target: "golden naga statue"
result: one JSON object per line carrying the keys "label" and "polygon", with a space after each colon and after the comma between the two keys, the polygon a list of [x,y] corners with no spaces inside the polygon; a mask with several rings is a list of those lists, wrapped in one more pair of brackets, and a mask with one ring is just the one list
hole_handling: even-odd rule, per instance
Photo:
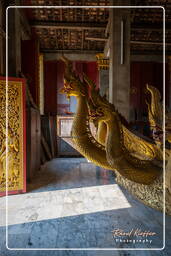
{"label": "golden naga statue", "polygon": [[[100,96],[93,83],[85,74],[83,75],[84,81],[82,82],[75,74],[72,70],[71,63],[64,56],[62,58],[66,65],[64,84],[64,86],[61,90],[61,93],[65,93],[67,97],[74,96],[77,98],[77,110],[73,121],[72,132],[72,137],[78,151],[85,157],[95,164],[101,167],[118,172],[122,176],[131,181],[142,184],[149,185],[162,174],[161,163],[162,165],[162,153],[155,143],[151,143],[135,135],[125,127],[126,122],[110,103],[105,99]],[[97,140],[92,135],[89,127],[89,123],[93,120],[98,127]],[[91,90],[91,97],[88,96],[88,86]]]}

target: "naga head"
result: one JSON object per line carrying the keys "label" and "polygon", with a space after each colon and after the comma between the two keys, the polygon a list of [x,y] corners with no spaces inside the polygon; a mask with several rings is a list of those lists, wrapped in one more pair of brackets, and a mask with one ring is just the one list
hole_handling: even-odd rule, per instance
{"label": "naga head", "polygon": [[66,94],[67,98],[69,98],[71,96],[76,96],[74,97],[82,96],[86,96],[86,93],[83,86],[82,85],[81,81],[80,80],[72,79],[72,76],[70,79],[64,78],[64,85],[62,89],[61,88],[60,93]]}
{"label": "naga head", "polygon": [[60,93],[66,94],[67,98],[70,98],[70,96],[77,96],[75,97],[82,96],[86,96],[86,88],[79,78],[72,69],[72,64],[67,58],[63,56],[61,58],[65,64],[66,68],[65,67],[64,81],[64,85],[62,89],[61,88]]}
{"label": "naga head", "polygon": [[100,94],[99,89],[96,88],[96,84],[85,74],[83,74],[84,81],[86,82],[90,89],[90,96],[88,102],[89,115],[90,121],[92,121],[95,125],[99,123],[98,122],[108,121],[116,117],[120,119],[122,123],[123,124],[127,127],[129,126],[128,122],[126,120],[115,108],[113,104],[109,103],[105,96],[102,97]]}
{"label": "naga head", "polygon": [[101,121],[106,121],[110,119],[111,119],[112,115],[115,110],[114,105],[110,103],[106,100],[106,98],[101,96],[99,90],[94,82],[84,73],[83,72],[83,77],[84,81],[88,86],[90,90],[89,100],[87,101],[88,105],[89,115],[90,121],[91,121],[95,124]]}
{"label": "naga head", "polygon": [[110,103],[103,97],[102,98],[99,94],[97,97],[94,97],[95,95],[91,97],[88,104],[89,108],[89,112],[90,120],[94,122],[107,121],[111,120],[115,115],[116,113],[114,105]]}

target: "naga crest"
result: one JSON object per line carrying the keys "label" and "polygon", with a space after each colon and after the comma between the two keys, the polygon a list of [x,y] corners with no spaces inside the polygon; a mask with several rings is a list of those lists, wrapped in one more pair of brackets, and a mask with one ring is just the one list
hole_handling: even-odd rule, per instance
{"label": "naga crest", "polygon": [[101,121],[99,120],[104,120],[107,116],[109,114],[113,112],[115,112],[115,108],[113,104],[109,103],[106,99],[106,98],[101,96],[97,87],[96,89],[96,85],[84,72],[83,77],[83,78],[85,82],[88,86],[90,90],[88,102],[88,106],[90,119],[91,121],[96,122],[96,120]]}
{"label": "naga crest", "polygon": [[63,87],[60,91],[60,93],[63,93],[67,95],[67,98],[70,98],[70,96],[86,96],[87,92],[85,85],[84,85],[80,79],[73,70],[71,61],[69,61],[66,57],[62,56],[61,58],[62,60],[65,64],[64,82],[64,86]]}
{"label": "naga crest", "polygon": [[146,101],[148,107],[148,111],[149,121],[151,127],[157,127],[162,130],[163,122],[163,108],[161,102],[161,96],[159,90],[155,87],[147,84],[146,87],[148,93],[150,93],[150,102]]}
{"label": "naga crest", "polygon": [[86,82],[90,89],[90,96],[88,101],[88,105],[90,118],[91,121],[95,122],[107,120],[111,118],[111,115],[117,115],[117,116],[126,127],[128,127],[128,123],[124,117],[116,110],[114,105],[107,100],[105,96],[102,97],[98,88],[96,88],[96,84],[85,74],[83,74],[84,81]]}

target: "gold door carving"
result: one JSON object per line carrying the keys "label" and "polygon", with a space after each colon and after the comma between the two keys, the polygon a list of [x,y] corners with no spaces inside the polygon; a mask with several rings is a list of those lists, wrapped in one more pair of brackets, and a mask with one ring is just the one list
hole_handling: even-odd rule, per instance
{"label": "gold door carving", "polygon": [[[8,102],[6,102],[6,82],[3,78],[0,82],[0,193],[6,192],[6,180],[8,176],[7,182],[9,193],[15,193],[18,191],[25,191],[25,153],[24,149],[25,145],[25,133],[24,131],[25,127],[25,123],[24,121],[25,117],[24,94],[24,90],[25,90],[23,81],[8,81],[8,97],[7,95]],[[6,114],[8,119],[6,123]],[[8,129],[6,129],[6,124],[7,124]]]}

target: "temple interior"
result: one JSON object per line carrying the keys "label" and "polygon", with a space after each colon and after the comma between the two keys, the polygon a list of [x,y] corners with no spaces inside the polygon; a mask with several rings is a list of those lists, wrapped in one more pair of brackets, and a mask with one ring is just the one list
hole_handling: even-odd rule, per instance
{"label": "temple interior", "polygon": [[170,256],[171,248],[171,2],[167,0],[67,0],[0,0],[0,207],[1,211],[0,226],[0,255],[6,256],[115,256]]}

